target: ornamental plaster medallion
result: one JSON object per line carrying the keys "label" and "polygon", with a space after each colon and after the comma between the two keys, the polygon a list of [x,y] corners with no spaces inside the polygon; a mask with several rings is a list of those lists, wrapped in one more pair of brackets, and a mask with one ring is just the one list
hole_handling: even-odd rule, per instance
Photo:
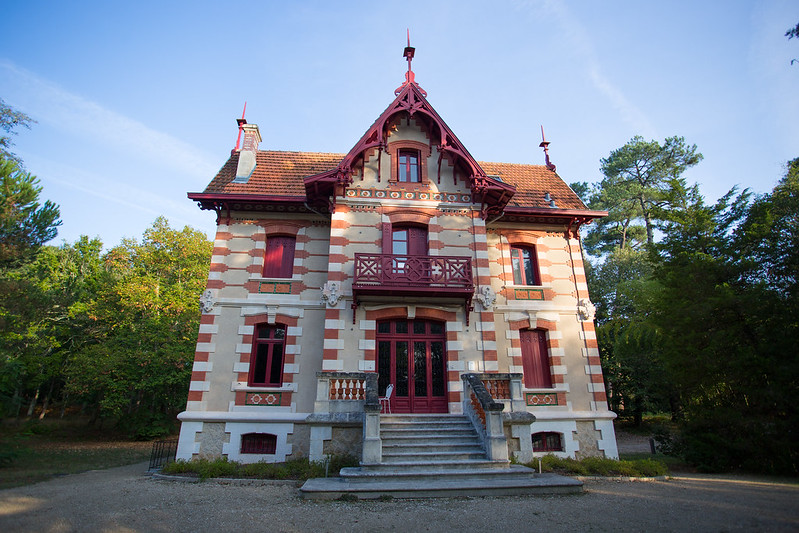
{"label": "ornamental plaster medallion", "polygon": [[578,303],[577,311],[579,319],[585,321],[593,320],[595,315],[596,309],[595,305],[591,303],[588,299],[581,299]]}
{"label": "ornamental plaster medallion", "polygon": [[490,309],[494,304],[496,300],[496,293],[488,286],[484,286],[480,288],[476,298],[481,303],[482,307],[486,310]]}
{"label": "ornamental plaster medallion", "polygon": [[333,306],[337,305],[342,296],[338,282],[331,281],[327,281],[322,289],[322,299],[327,302],[328,305]]}
{"label": "ornamental plaster medallion", "polygon": [[200,311],[206,313],[212,311],[213,307],[216,305],[217,301],[214,295],[214,292],[210,289],[206,289],[202,294],[199,300]]}

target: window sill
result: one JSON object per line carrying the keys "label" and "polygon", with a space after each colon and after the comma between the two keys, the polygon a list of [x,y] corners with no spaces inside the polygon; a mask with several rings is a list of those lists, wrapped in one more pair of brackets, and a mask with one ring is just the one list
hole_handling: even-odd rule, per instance
{"label": "window sill", "polygon": [[285,384],[278,386],[254,386],[243,383],[234,384],[233,391],[256,392],[260,393],[281,392],[292,392],[293,388],[289,384]]}

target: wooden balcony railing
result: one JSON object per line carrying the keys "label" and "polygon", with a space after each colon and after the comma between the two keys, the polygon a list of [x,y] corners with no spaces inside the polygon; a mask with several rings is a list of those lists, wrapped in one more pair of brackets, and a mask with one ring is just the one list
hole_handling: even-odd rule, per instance
{"label": "wooden balcony railing", "polygon": [[474,289],[471,258],[467,257],[441,256],[424,256],[381,254],[359,254],[355,253],[355,272],[353,288],[356,292],[367,293],[389,293],[398,294],[422,292],[436,296],[471,294]]}

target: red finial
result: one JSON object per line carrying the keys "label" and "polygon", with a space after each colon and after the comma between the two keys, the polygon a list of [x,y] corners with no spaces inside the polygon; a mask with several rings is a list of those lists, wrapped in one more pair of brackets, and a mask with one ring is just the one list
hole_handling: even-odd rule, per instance
{"label": "red finial", "polygon": [[409,29],[407,29],[407,45],[404,50],[403,57],[405,57],[408,63],[408,70],[405,76],[406,80],[399,88],[395,90],[395,94],[398,94],[407,84],[412,84],[421,90],[423,95],[427,95],[415,81],[415,75],[412,69],[412,62],[415,52],[415,48],[410,45]]}
{"label": "red finial", "polygon": [[239,127],[239,131],[235,148],[235,151],[239,151],[241,138],[244,124],[248,124],[245,118],[246,108],[247,104],[245,100],[242,116],[241,119],[237,119],[237,123]]}
{"label": "red finial", "polygon": [[550,170],[554,172],[556,169],[555,165],[551,163],[548,152],[548,145],[550,144],[545,138],[543,126],[542,124],[541,126],[542,141],[539,145],[540,148],[541,146],[544,150],[546,167]]}

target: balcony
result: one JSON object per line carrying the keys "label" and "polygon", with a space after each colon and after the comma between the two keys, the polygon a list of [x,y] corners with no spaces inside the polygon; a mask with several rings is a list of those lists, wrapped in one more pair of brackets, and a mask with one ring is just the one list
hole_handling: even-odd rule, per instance
{"label": "balcony", "polygon": [[474,289],[471,258],[467,257],[406,255],[376,254],[362,254],[356,253],[353,292],[357,299],[363,296],[423,296],[427,298],[456,298],[466,300],[470,304]]}

